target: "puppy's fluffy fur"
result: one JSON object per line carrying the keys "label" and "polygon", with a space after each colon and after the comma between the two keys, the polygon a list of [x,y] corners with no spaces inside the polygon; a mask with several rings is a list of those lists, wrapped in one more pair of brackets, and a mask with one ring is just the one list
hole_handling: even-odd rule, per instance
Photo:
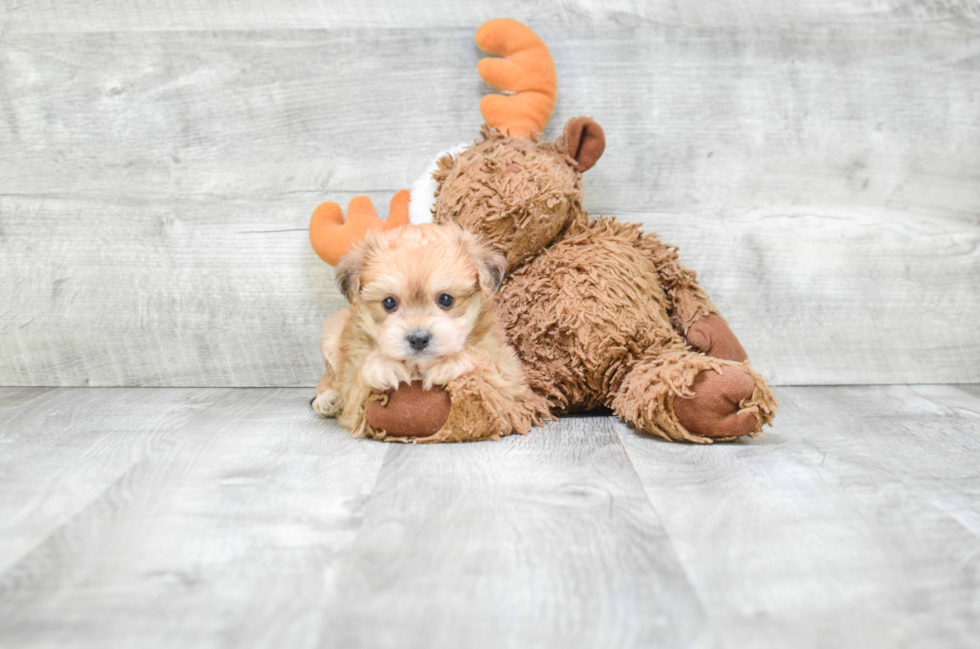
{"label": "puppy's fluffy fur", "polygon": [[468,372],[477,371],[483,379],[512,400],[522,400],[530,396],[519,360],[505,338],[493,308],[492,296],[502,281],[506,263],[503,257],[485,247],[474,235],[453,224],[441,225],[404,225],[389,231],[370,231],[363,242],[342,259],[336,270],[337,284],[351,305],[324,323],[321,348],[327,367],[317,386],[313,409],[322,416],[337,417],[340,424],[361,434],[364,427],[364,405],[373,391],[395,389],[400,383],[421,380],[425,389],[447,385]]}

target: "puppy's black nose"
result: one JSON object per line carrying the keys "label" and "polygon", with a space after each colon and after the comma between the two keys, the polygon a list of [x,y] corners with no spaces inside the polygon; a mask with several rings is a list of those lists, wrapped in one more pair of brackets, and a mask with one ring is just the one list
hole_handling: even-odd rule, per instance
{"label": "puppy's black nose", "polygon": [[428,345],[431,339],[430,333],[426,331],[413,331],[407,335],[407,340],[412,349],[417,352],[424,350]]}

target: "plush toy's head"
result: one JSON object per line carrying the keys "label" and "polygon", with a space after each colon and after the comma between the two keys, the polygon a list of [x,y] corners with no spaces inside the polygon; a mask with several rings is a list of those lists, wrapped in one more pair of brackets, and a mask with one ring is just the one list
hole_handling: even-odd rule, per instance
{"label": "plush toy's head", "polygon": [[[581,210],[581,172],[592,165],[602,151],[593,144],[601,139],[603,133],[595,122],[587,118],[576,118],[569,122],[563,135],[555,142],[540,142],[538,137],[522,138],[507,137],[498,130],[485,125],[482,132],[483,140],[456,156],[444,156],[435,175],[438,187],[433,219],[437,223],[454,222],[475,233],[504,254],[509,266],[513,268],[534,257],[555,240],[573,216]],[[578,159],[570,152],[569,142],[574,142]],[[588,144],[584,148],[591,156],[579,152],[583,140]]]}
{"label": "plush toy's head", "polygon": [[485,96],[480,106],[486,123],[482,130],[482,139],[456,156],[443,156],[434,175],[438,185],[433,213],[435,223],[454,222],[483,237],[485,241],[503,253],[511,269],[534,257],[554,241],[581,208],[581,173],[595,165],[604,150],[604,133],[597,123],[588,117],[572,118],[556,142],[542,142],[540,134],[549,119],[556,95],[554,65],[547,47],[530,29],[514,20],[499,19],[486,22],[477,33],[476,42],[485,52],[506,56],[480,60],[479,73],[488,84],[509,94]]}

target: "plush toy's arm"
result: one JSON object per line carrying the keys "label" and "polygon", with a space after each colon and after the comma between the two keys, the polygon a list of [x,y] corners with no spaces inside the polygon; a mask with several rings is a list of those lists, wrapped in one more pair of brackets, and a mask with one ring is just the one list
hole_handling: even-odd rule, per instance
{"label": "plush toy's arm", "polygon": [[544,419],[551,418],[544,400],[531,392],[521,401],[510,398],[477,373],[465,373],[445,386],[423,391],[421,382],[400,386],[396,391],[383,395],[375,395],[365,409],[365,425],[360,434],[371,438],[408,442],[445,442],[496,439],[514,432],[527,434],[532,426],[541,425]]}
{"label": "plush toy's arm", "polygon": [[683,335],[691,346],[706,355],[740,362],[747,359],[747,355],[740,343],[696,279],[696,273],[681,264],[675,247],[665,244],[655,235],[646,234],[642,238],[641,247],[648,251],[660,277],[669,302],[669,313],[673,327]]}
{"label": "plush toy's arm", "polygon": [[658,236],[651,234],[643,234],[638,246],[645,250],[654,264],[669,302],[669,313],[672,324],[677,331],[686,336],[692,325],[703,317],[721,315],[697,281],[695,272],[680,264],[676,248],[662,242]]}

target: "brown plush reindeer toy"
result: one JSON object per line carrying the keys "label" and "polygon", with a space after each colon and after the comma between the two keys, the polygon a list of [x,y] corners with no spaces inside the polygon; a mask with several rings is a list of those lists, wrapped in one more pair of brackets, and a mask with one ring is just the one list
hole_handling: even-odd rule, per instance
{"label": "brown plush reindeer toy", "polygon": [[[412,195],[412,216],[430,210],[435,223],[455,222],[504,255],[509,269],[494,300],[507,336],[523,362],[530,387],[545,399],[554,415],[605,406],[636,428],[667,439],[704,443],[758,434],[773,418],[777,403],[765,380],[749,364],[744,349],[690,271],[679,263],[676,248],[663,243],[656,235],[641,232],[638,225],[616,222],[612,217],[590,217],[582,206],[582,174],[597,163],[605,148],[602,128],[587,116],[570,119],[556,142],[540,140],[556,98],[556,72],[546,45],[528,27],[510,19],[496,19],[482,25],[475,38],[482,51],[501,57],[480,60],[479,72],[484,81],[507,95],[487,95],[480,106],[486,123],[477,142],[454,155],[442,156],[437,165],[434,196]],[[372,404],[367,413],[368,423],[391,426],[410,421],[427,406],[399,389],[385,405]],[[480,408],[455,397],[448,405],[447,419]]]}

